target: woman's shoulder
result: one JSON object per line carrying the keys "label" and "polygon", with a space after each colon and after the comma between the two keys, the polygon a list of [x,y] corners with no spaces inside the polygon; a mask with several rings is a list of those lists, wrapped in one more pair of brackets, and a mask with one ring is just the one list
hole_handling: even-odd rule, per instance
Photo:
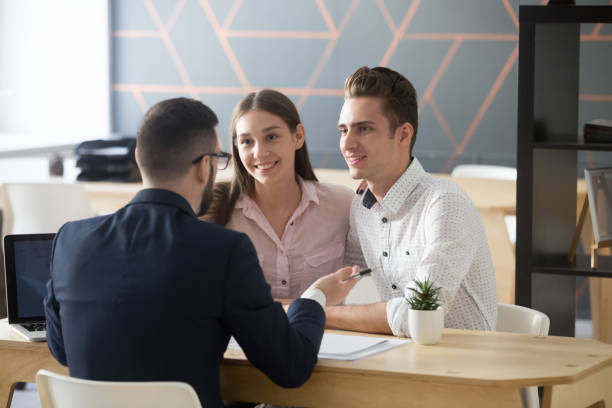
{"label": "woman's shoulder", "polygon": [[349,205],[356,193],[344,185],[335,184],[331,183],[319,182],[310,181],[309,183],[313,183],[320,201],[325,202],[329,201],[337,205],[340,203],[345,203]]}

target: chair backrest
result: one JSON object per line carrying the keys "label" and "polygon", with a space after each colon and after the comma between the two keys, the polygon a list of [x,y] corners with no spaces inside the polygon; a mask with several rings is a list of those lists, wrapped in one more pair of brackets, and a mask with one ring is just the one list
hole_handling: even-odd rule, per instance
{"label": "chair backrest", "polygon": [[460,177],[483,178],[492,179],[513,180],[517,180],[517,172],[515,168],[503,166],[472,164],[474,165],[459,165],[454,168],[450,174],[454,177]]}
{"label": "chair backrest", "polygon": [[[550,319],[543,313],[533,309],[515,305],[498,303],[497,331],[502,332],[508,332],[528,334],[542,336],[547,336],[549,329]],[[538,394],[537,387],[526,387],[520,389],[522,402],[525,408],[539,408],[540,404]]]}
{"label": "chair backrest", "polygon": [[88,194],[82,185],[74,184],[47,183],[7,183],[2,185],[4,200],[5,227],[4,234],[55,233],[67,221],[91,217],[95,215],[91,207]]}
{"label": "chair backrest", "polygon": [[158,407],[187,408],[202,408],[196,392],[189,384],[181,382],[116,382],[94,381],[72,378],[45,370],[39,370],[36,377],[37,385],[42,408],[78,408],[82,407],[95,408],[143,408]]}
{"label": "chair backrest", "polygon": [[549,330],[550,320],[546,314],[533,309],[515,305],[498,303],[498,308],[497,331],[504,332],[522,333],[542,336],[546,336]]}

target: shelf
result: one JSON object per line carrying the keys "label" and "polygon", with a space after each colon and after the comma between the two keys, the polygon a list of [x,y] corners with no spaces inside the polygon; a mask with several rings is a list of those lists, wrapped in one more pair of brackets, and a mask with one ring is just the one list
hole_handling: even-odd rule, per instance
{"label": "shelf", "polygon": [[521,23],[612,23],[612,6],[587,6],[565,5],[551,5],[547,6],[520,6],[519,19]]}
{"label": "shelf", "polygon": [[612,143],[594,143],[574,142],[572,143],[568,142],[535,142],[533,146],[536,149],[564,150],[589,151],[612,151]]}
{"label": "shelf", "polygon": [[562,255],[545,255],[535,256],[535,260],[533,266],[533,273],[567,275],[590,277],[601,277],[612,278],[612,256],[598,256],[599,269],[593,270],[590,267],[590,255],[577,255],[574,264],[569,264],[566,253]]}

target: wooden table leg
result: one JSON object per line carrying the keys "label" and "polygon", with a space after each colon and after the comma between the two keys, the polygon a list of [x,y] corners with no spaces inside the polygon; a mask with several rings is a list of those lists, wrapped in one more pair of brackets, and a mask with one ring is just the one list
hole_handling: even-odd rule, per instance
{"label": "wooden table leg", "polygon": [[0,407],[4,407],[9,408],[15,383],[20,382],[35,382],[35,378],[36,374],[39,369],[45,369],[62,374],[68,374],[68,367],[61,366],[52,356],[46,348],[46,344],[34,344],[22,342],[0,341],[2,347],[0,347],[0,361],[2,365],[2,369],[0,372]]}
{"label": "wooden table leg", "polygon": [[542,406],[544,408],[577,408],[612,407],[612,367],[608,367],[584,378],[572,384],[561,385],[544,387],[544,396]]}

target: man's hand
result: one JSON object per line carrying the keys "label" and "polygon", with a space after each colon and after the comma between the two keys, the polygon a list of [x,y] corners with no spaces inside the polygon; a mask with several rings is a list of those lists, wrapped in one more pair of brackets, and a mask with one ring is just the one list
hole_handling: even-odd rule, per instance
{"label": "man's hand", "polygon": [[355,285],[359,279],[351,279],[347,281],[342,281],[346,278],[359,272],[359,266],[354,266],[352,267],[346,267],[328,275],[319,278],[313,285],[315,287],[323,291],[326,297],[327,306],[335,305],[341,303]]}

